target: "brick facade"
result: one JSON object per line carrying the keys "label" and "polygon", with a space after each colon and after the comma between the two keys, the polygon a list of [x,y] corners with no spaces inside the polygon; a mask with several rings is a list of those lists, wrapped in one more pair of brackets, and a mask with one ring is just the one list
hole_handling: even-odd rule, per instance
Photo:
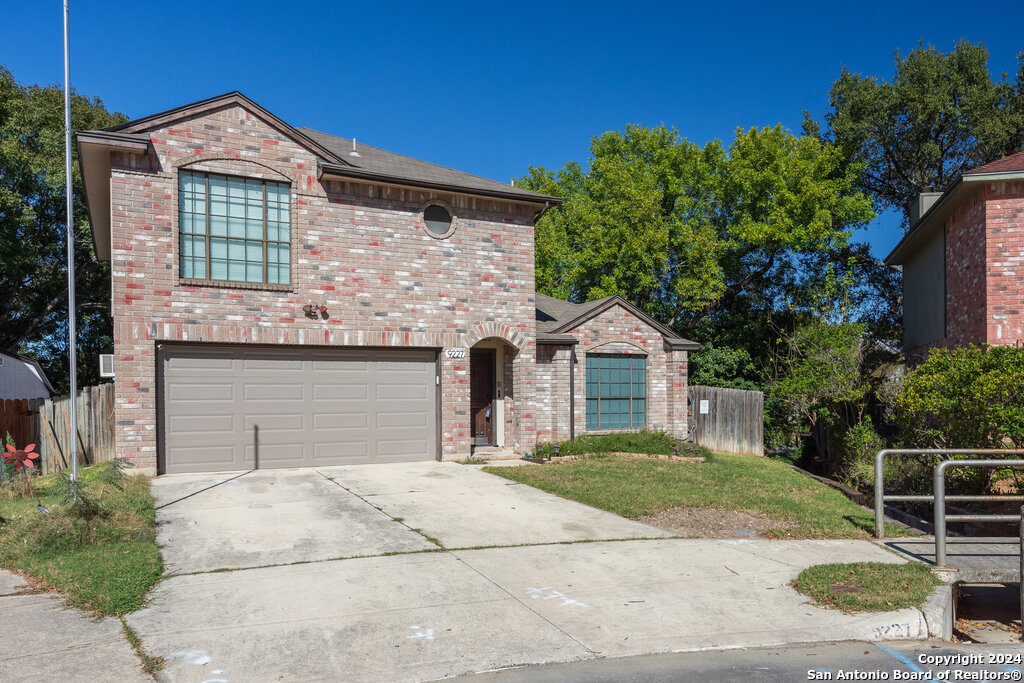
{"label": "brick facade", "polygon": [[572,435],[569,422],[571,399],[570,389],[571,385],[571,361],[574,351],[572,346],[539,345],[537,353],[537,383],[536,396],[538,416],[537,425],[537,441],[543,443],[564,441],[570,439]]}
{"label": "brick facade", "polygon": [[538,353],[538,406],[549,412],[544,422],[538,422],[538,442],[554,442],[569,438],[570,428],[566,416],[572,411],[575,435],[588,433],[586,425],[586,355],[591,354],[637,354],[645,357],[647,406],[646,429],[666,431],[680,438],[688,437],[687,378],[687,351],[669,347],[662,333],[619,304],[604,310],[569,332],[579,340],[576,346],[540,346]]}
{"label": "brick facade", "polygon": [[950,214],[945,223],[945,336],[933,343],[907,350],[907,357],[913,361],[921,360],[931,348],[944,347],[951,348],[984,344],[996,345],[1021,343],[1024,339],[1024,181],[988,182],[967,201]]}
{"label": "brick facade", "polygon": [[[499,337],[515,348],[512,395],[517,406],[506,411],[511,429],[505,440],[518,451],[532,449],[534,434],[532,400],[535,350],[533,224],[536,205],[360,182],[317,180],[315,155],[245,108],[230,106],[150,131],[153,154],[113,153],[110,183],[112,295],[115,333],[117,452],[147,471],[156,468],[156,348],[163,341],[342,346],[466,348],[487,337]],[[201,286],[179,278],[177,173],[183,169],[281,181],[291,184],[292,285],[272,289],[251,285]],[[469,361],[444,358],[442,352],[442,457],[469,455]],[[452,209],[455,234],[445,240],[429,236],[422,221],[422,208],[437,199]],[[328,320],[310,320],[300,308],[312,300],[328,306]]]}
{"label": "brick facade", "polygon": [[[533,224],[539,210],[555,198],[476,194],[471,191],[444,191],[322,174],[324,149],[254,105],[236,98],[221,104],[209,101],[126,125],[109,151],[109,179],[98,157],[91,157],[93,211],[110,197],[109,233],[114,327],[117,454],[144,472],[159,468],[159,350],[165,342],[310,347],[418,348],[436,350],[440,356],[439,455],[447,460],[471,455],[470,347],[495,348],[497,361],[494,441],[516,455],[530,452],[538,441],[560,441],[585,432],[586,353],[644,353],[647,359],[648,427],[687,436],[686,351],[671,347],[666,336],[619,304],[602,310],[571,331],[579,345],[537,343]],[[256,284],[182,279],[179,254],[178,179],[183,171],[220,174],[285,183],[290,187],[290,283]],[[446,207],[453,217],[451,233],[441,237],[428,231],[422,213],[431,203]],[[304,304],[326,305],[327,315],[317,319],[304,315]],[[103,169],[103,193],[96,194],[96,168]]]}
{"label": "brick facade", "polygon": [[987,341],[991,344],[1020,344],[1024,339],[1024,181],[987,183],[986,188],[985,244],[987,267],[986,298],[987,319],[986,324]]}

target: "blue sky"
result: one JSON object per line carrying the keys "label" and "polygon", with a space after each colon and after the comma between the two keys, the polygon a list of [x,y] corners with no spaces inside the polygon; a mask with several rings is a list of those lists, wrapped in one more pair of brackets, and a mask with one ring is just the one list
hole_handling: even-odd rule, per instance
{"label": "blue sky", "polygon": [[[516,3],[230,2],[205,1],[135,2],[72,0],[72,82],[78,91],[101,98],[109,108],[136,118],[230,90],[240,90],[285,120],[505,182],[524,173],[530,164],[558,168],[571,159],[586,162],[590,137],[632,123],[674,126],[691,141],[730,140],[736,127],[782,124],[798,131],[803,108],[819,116],[825,107],[828,89],[844,65],[856,72],[892,77],[894,51],[908,52],[922,40],[948,51],[959,38],[985,42],[993,72],[1016,71],[1016,53],[1024,49],[1024,3],[996,1],[966,9],[963,3],[928,2],[842,3],[757,2],[701,3],[520,2]],[[58,0],[5,3],[0,24],[0,60],[22,84],[62,82],[62,3]],[[883,217],[861,235],[883,256],[899,237],[898,221]]]}

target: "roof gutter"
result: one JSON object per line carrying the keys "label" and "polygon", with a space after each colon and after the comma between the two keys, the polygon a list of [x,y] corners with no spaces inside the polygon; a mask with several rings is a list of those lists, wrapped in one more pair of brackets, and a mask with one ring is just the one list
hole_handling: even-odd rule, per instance
{"label": "roof gutter", "polygon": [[79,131],[74,134],[79,147],[83,144],[99,145],[107,147],[113,150],[148,151],[149,147],[148,135],[144,141],[137,134],[126,134],[109,131]]}
{"label": "roof gutter", "polygon": [[530,195],[525,195],[521,193],[498,190],[490,190],[436,182],[411,179],[377,172],[351,166],[345,166],[329,163],[320,163],[318,170],[318,179],[325,176],[346,179],[366,180],[410,187],[462,193],[534,204],[542,203],[547,207],[562,202],[560,198],[540,194]]}

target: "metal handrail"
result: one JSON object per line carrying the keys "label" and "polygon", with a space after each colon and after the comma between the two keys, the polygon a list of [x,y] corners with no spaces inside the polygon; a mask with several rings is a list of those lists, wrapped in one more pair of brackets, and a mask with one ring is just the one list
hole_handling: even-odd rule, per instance
{"label": "metal handrail", "polygon": [[[875,494],[874,498],[875,516],[875,538],[881,539],[885,538],[884,525],[884,505],[886,501],[899,502],[935,502],[935,495],[884,495],[883,464],[884,457],[890,455],[1024,455],[1024,449],[936,449],[883,449],[875,454]],[[995,496],[955,496],[945,496],[946,501],[969,502],[977,502],[989,500],[1024,501],[1024,496],[999,495]],[[962,463],[966,461],[950,461]]]}
{"label": "metal handrail", "polygon": [[[945,510],[947,497],[945,495],[945,471],[953,467],[1024,467],[1024,459],[1012,460],[1000,460],[945,460],[937,465],[934,472],[935,510],[934,518],[936,551],[935,567],[946,568],[946,521],[975,521],[1014,522],[1023,521],[1021,515],[946,515]],[[1018,500],[1020,496],[997,495],[985,497],[977,496],[973,498],[985,499]]]}

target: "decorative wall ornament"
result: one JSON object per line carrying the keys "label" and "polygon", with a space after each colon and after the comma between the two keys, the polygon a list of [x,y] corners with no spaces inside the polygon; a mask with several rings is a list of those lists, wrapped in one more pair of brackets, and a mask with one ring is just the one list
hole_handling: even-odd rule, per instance
{"label": "decorative wall ornament", "polygon": [[328,319],[327,306],[318,303],[310,302],[302,307],[303,312],[308,318],[316,320],[317,319]]}

